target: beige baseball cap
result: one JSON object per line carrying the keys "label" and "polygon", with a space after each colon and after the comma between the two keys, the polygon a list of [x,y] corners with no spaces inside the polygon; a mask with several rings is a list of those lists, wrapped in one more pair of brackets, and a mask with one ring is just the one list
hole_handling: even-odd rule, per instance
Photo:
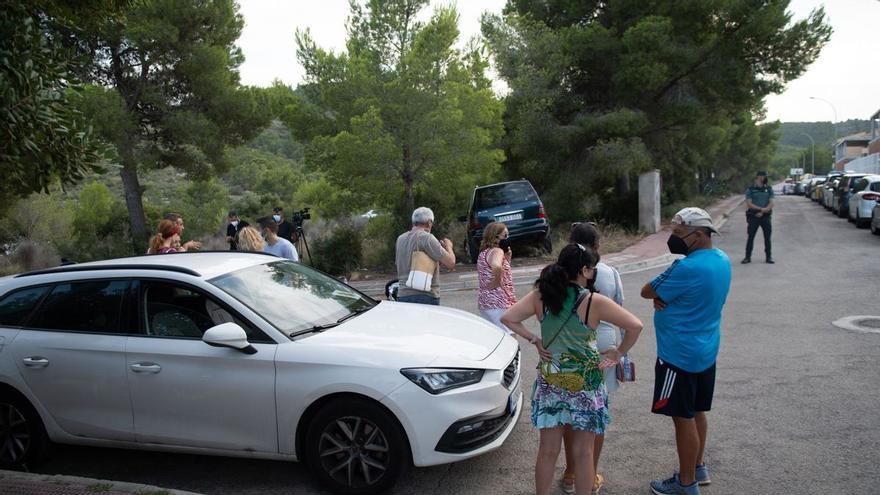
{"label": "beige baseball cap", "polygon": [[672,220],[672,223],[684,225],[692,227],[703,227],[707,228],[717,235],[719,233],[713,222],[711,216],[703,209],[696,207],[686,207],[676,213]]}

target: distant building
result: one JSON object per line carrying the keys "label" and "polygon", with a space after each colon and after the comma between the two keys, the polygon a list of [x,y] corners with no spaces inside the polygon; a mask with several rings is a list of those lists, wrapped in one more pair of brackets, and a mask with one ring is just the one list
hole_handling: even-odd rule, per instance
{"label": "distant building", "polygon": [[838,139],[834,147],[834,168],[838,170],[849,169],[848,163],[856,159],[868,155],[868,145],[871,140],[871,134],[867,132],[861,132]]}
{"label": "distant building", "polygon": [[[863,146],[861,153],[854,158],[840,162],[840,167],[836,164],[836,168],[850,170],[854,172],[863,173],[880,174],[880,109],[870,117],[871,132],[867,133],[862,133],[864,137],[854,137],[859,135],[849,136],[843,139],[854,138],[846,144],[852,148],[844,148],[841,142],[836,149],[847,150],[853,154],[857,152],[859,146]],[[834,158],[837,159],[837,153]]]}
{"label": "distant building", "polygon": [[870,119],[871,125],[871,139],[868,146],[868,155],[873,154],[880,153],[880,110],[879,110],[873,114]]}

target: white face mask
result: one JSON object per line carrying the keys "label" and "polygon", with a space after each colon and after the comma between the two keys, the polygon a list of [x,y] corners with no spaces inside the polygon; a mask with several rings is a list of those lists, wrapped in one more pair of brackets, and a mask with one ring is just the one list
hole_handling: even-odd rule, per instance
{"label": "white face mask", "polygon": [[232,226],[237,227],[239,223],[238,219],[230,222]]}
{"label": "white face mask", "polygon": [[280,222],[281,220],[281,216],[279,215],[273,215],[272,217],[276,222]]}

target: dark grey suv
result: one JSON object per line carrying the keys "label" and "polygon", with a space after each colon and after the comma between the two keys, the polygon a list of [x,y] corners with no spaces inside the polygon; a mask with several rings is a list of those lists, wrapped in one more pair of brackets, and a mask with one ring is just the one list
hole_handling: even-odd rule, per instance
{"label": "dark grey suv", "polygon": [[552,251],[552,245],[548,236],[549,230],[549,222],[543,205],[537,193],[529,181],[523,179],[515,181],[505,182],[475,187],[466,217],[458,217],[469,224],[464,246],[472,263],[476,263],[484,227],[491,222],[503,222],[507,225],[511,242],[515,244],[526,242],[533,242],[548,252]]}

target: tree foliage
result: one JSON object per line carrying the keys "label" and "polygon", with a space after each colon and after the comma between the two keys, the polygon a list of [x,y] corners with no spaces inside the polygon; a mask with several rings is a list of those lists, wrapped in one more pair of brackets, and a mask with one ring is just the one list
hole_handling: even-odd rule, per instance
{"label": "tree foliage", "polygon": [[[60,32],[81,32],[75,26],[77,20],[66,11],[67,3],[62,1],[31,1],[3,0],[0,10],[0,132],[0,168],[5,172],[5,180],[0,183],[0,205],[9,205],[9,195],[25,196],[33,192],[46,192],[55,181],[67,184],[80,180],[88,171],[96,169],[101,156],[98,144],[92,137],[92,130],[73,104],[77,97],[78,81],[75,76],[78,62],[73,52],[62,43]],[[113,10],[105,7],[105,11],[91,11],[94,16],[106,15]],[[85,2],[85,7],[90,7],[92,2]]]}
{"label": "tree foliage", "polygon": [[298,138],[307,141],[306,160],[310,167],[321,172],[328,185],[345,192],[346,207],[351,211],[380,205],[404,218],[417,203],[431,205],[441,215],[461,206],[475,183],[483,182],[496,173],[503,156],[498,144],[502,133],[502,103],[495,98],[485,74],[488,64],[477,47],[460,50],[454,46],[459,36],[457,13],[453,7],[438,8],[425,24],[417,20],[418,13],[428,4],[427,0],[370,0],[363,6],[353,1],[345,53],[335,54],[317,46],[307,31],[297,32],[298,56],[306,71],[306,84],[285,103],[282,118]]}
{"label": "tree foliage", "polygon": [[120,15],[95,27],[90,36],[79,41],[79,48],[89,54],[93,63],[85,76],[97,86],[85,94],[94,98],[85,105],[94,111],[102,136],[114,145],[118,153],[133,237],[139,244],[147,239],[142,197],[143,189],[138,178],[139,169],[175,167],[194,179],[206,179],[227,168],[224,154],[227,146],[241,143],[256,134],[269,120],[261,91],[240,87],[237,69],[244,58],[235,44],[243,26],[243,20],[233,0],[208,0],[197,2],[179,2],[172,0],[144,0],[127,6]]}
{"label": "tree foliage", "polygon": [[787,11],[788,0],[706,0],[646,2],[634,0],[591,1],[559,0],[552,2],[532,0],[510,0],[503,16],[485,16],[482,23],[501,74],[511,88],[506,119],[509,174],[527,176],[549,192],[549,209],[576,218],[586,213],[591,200],[583,191],[591,191],[601,197],[601,215],[608,219],[635,223],[634,181],[636,174],[652,167],[662,170],[666,202],[683,199],[704,189],[707,184],[737,186],[744,174],[769,163],[776,125],[760,126],[755,123],[763,115],[763,97],[782,90],[786,82],[798,77],[817,56],[831,34],[820,7],[804,20],[793,22]]}

